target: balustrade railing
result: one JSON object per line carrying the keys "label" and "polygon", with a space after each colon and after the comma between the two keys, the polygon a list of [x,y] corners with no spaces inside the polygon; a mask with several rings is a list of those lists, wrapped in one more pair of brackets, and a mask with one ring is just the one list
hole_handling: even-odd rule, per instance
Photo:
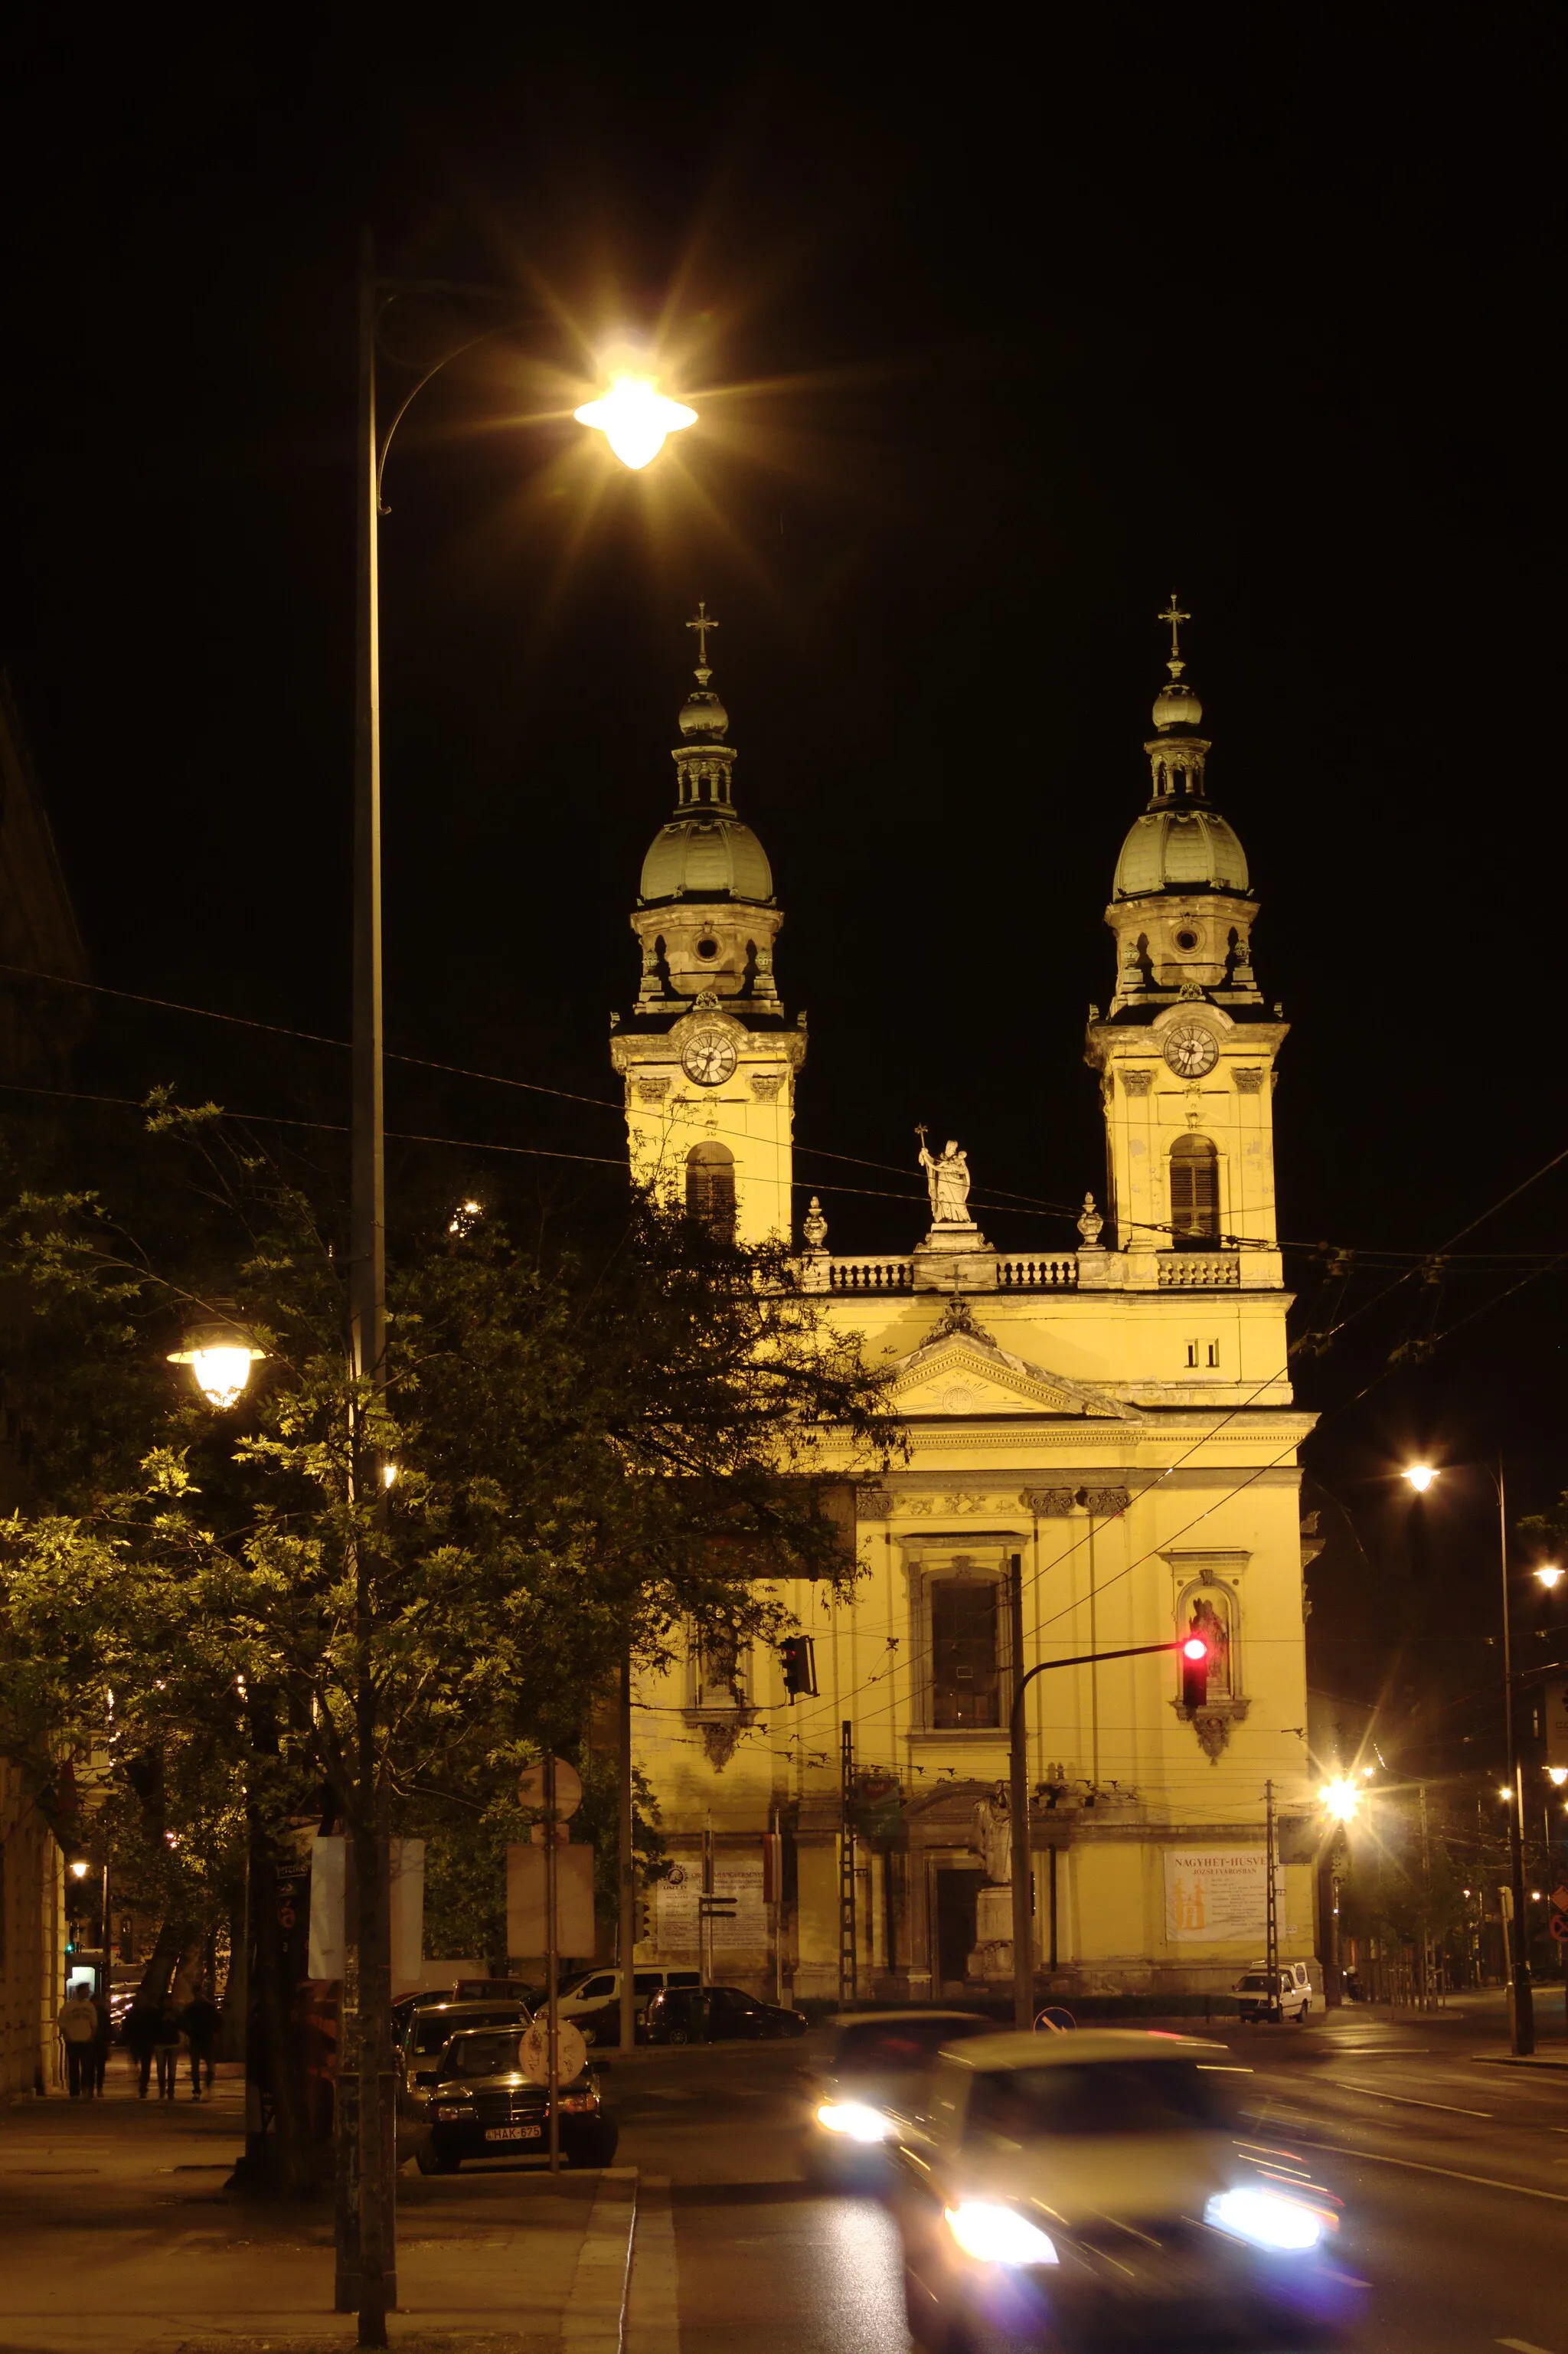
{"label": "balustrade railing", "polygon": [[1239,1288],[1241,1283],[1240,1257],[1237,1253],[1209,1253],[1184,1251],[1162,1253],[1158,1257],[1160,1288]]}
{"label": "balustrade railing", "polygon": [[1054,1256],[998,1260],[998,1288],[1020,1290],[1076,1289],[1078,1282],[1078,1261],[1075,1252]]}
{"label": "balustrade railing", "polygon": [[836,1292],[906,1292],[912,1288],[912,1262],[908,1256],[882,1255],[877,1256],[833,1258],[829,1264],[828,1288]]}

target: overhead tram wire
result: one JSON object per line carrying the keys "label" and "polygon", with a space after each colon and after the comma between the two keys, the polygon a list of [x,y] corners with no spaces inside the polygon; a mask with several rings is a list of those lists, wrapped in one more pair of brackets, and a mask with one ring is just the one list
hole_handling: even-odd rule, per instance
{"label": "overhead tram wire", "polygon": [[[302,1029],[0,961],[0,974],[63,987],[239,1028],[347,1051],[348,1042]],[[1402,1266],[1411,1274],[1440,1257],[1453,1257],[1453,1246],[1568,1160],[1566,1147],[1440,1246],[1414,1251],[1284,1239],[1273,1247],[1310,1256],[1344,1254],[1363,1268]],[[624,1102],[388,1049],[387,1061],[625,1115]],[[992,1185],[987,1196],[975,1195],[975,1206],[1008,1214],[1076,1219],[1078,1207]],[[890,1174],[907,1175],[904,1167],[796,1141],[793,1152]],[[792,1189],[919,1202],[926,1198],[914,1189],[901,1193],[796,1180]],[[509,1151],[609,1166],[605,1156],[517,1146],[502,1146],[473,1140],[469,1149]],[[1482,1263],[1540,1261],[1548,1270],[1561,1262],[1543,1254],[1465,1254]],[[1221,1235],[1212,1238],[1215,1247],[1265,1248],[1250,1237]],[[404,1133],[399,1140],[457,1145],[462,1140]],[[273,1115],[234,1115],[286,1125],[312,1125]],[[1144,1221],[1150,1232],[1175,1233],[1171,1224]],[[1319,1342],[1332,1339],[1335,1326]],[[315,1123],[328,1130],[333,1123]]]}

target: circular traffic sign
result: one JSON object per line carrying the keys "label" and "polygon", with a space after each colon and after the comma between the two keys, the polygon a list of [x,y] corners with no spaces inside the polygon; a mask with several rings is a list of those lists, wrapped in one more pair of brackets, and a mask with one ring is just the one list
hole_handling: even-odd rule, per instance
{"label": "circular traffic sign", "polygon": [[[546,2086],[549,2074],[547,2015],[542,2010],[519,2039],[519,2068],[531,2083]],[[583,2072],[588,2051],[581,2031],[570,2020],[562,2020],[557,2026],[557,2062],[558,2084],[571,2084]]]}
{"label": "circular traffic sign", "polygon": [[1550,1925],[1551,1935],[1561,1944],[1568,1944],[1568,1916],[1555,1911],[1551,1916]]}
{"label": "circular traffic sign", "polygon": [[[570,1819],[580,1805],[583,1794],[580,1776],[569,1763],[557,1757],[555,1761],[556,1810],[557,1820]],[[542,1762],[526,1768],[519,1779],[518,1804],[526,1808],[542,1810],[546,1803],[544,1766]]]}

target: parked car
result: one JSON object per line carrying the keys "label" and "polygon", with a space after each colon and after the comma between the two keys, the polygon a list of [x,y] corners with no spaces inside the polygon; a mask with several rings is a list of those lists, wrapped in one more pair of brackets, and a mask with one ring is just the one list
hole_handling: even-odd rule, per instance
{"label": "parked car", "polygon": [[1282,1963],[1276,1978],[1264,1965],[1257,1966],[1245,1974],[1234,1988],[1240,2019],[1254,2023],[1267,2019],[1306,2020],[1311,2011],[1311,1987],[1308,1967],[1304,1962]]}
{"label": "parked car", "polygon": [[901,2136],[891,2201],[902,2237],[908,2330],[918,2349],[1165,2344],[1172,2332],[1193,2344],[1319,2344],[1348,2319],[1361,2285],[1352,2272],[1330,2261],[1340,2202],[1317,2180],[1287,2172],[1244,2137],[1229,2106],[1230,2052],[1196,2037],[1084,2029],[1072,2035],[996,2034],[946,2051],[933,2072],[926,2112]]}
{"label": "parked car", "polygon": [[757,2040],[803,2035],[809,2023],[801,2012],[761,2002],[740,1989],[726,1987],[703,1987],[667,1988],[652,1998],[647,2013],[647,2040],[652,2043],[681,2045],[731,2040]]}
{"label": "parked car", "polygon": [[414,2096],[427,2094],[437,2080],[443,2053],[454,2035],[461,2031],[510,2027],[518,2031],[529,2024],[531,2014],[525,2006],[516,2001],[453,2003],[449,2001],[422,2006],[409,2015],[402,2036],[400,2051],[402,2089]]}
{"label": "parked car", "polygon": [[903,2124],[920,2111],[932,2069],[943,2046],[1000,2031],[994,2020],[971,2011],[927,2009],[843,2016],[830,2021],[833,2039],[819,2068],[806,2073],[807,2105],[800,2151],[801,2175],[815,2187],[826,2190],[874,2190],[885,2185],[889,2145]]}
{"label": "parked car", "polygon": [[[454,2173],[465,2159],[543,2157],[548,2149],[548,2090],[524,2076],[518,2063],[519,2033],[514,2024],[511,2029],[464,2029],[452,2036],[440,2055],[425,2111],[429,2134],[416,2154],[422,2173]],[[558,2094],[561,2157],[572,2166],[597,2167],[611,2164],[617,2146],[618,2126],[603,2109],[599,2078],[587,2068]]]}
{"label": "parked car", "polygon": [[[620,1969],[600,1968],[578,1974],[561,1987],[557,1999],[559,2017],[576,2024],[588,2045],[619,2041],[620,1975]],[[666,1988],[701,1988],[700,1971],[652,1966],[633,1970],[633,2011],[641,2034],[652,1999]]]}

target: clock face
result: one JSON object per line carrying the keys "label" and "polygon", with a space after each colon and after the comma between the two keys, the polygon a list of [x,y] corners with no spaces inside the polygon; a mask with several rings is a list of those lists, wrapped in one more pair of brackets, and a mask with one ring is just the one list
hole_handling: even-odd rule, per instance
{"label": "clock face", "polygon": [[1200,1077],[1213,1069],[1218,1060],[1219,1047],[1215,1035],[1207,1026],[1197,1023],[1185,1023],[1171,1030],[1164,1042],[1164,1055],[1170,1068],[1176,1076],[1190,1079]]}
{"label": "clock face", "polygon": [[690,1037],[683,1050],[682,1062],[685,1073],[699,1085],[709,1087],[722,1084],[735,1072],[737,1059],[736,1047],[727,1034],[719,1029],[703,1029]]}

